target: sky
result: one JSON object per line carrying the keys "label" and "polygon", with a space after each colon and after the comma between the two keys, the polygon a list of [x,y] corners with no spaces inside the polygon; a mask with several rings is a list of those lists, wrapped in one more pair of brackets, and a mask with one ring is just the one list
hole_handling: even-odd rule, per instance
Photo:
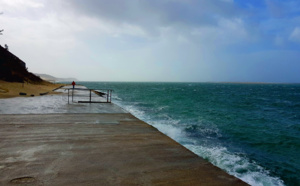
{"label": "sky", "polygon": [[10,51],[24,61],[31,72],[48,74],[58,77],[73,77],[83,81],[128,81],[193,82],[261,82],[300,83],[300,0],[125,0],[0,0],[0,30],[5,29],[0,37],[0,45],[7,44]]}

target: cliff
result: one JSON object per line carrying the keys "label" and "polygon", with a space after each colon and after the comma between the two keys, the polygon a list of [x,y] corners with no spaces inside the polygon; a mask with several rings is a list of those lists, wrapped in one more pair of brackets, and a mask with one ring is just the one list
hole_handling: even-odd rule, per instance
{"label": "cliff", "polygon": [[1,46],[0,47],[0,80],[2,80],[10,82],[28,82],[34,84],[42,83],[43,81],[41,78],[29,72],[28,71],[26,67],[26,63],[21,60],[16,56]]}

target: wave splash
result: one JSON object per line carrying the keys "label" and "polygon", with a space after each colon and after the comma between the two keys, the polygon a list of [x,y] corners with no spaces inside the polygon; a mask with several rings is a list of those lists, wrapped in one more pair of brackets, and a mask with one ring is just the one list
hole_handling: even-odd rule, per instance
{"label": "wave splash", "polygon": [[283,181],[276,177],[270,176],[269,172],[255,162],[251,161],[243,154],[237,154],[230,152],[224,147],[208,147],[196,145],[183,145],[187,148],[196,154],[212,163],[214,165],[224,170],[230,174],[241,179],[242,180],[251,185],[263,186],[264,185],[271,185],[282,186],[284,185]]}
{"label": "wave splash", "polygon": [[[269,171],[264,168],[253,161],[249,160],[245,154],[239,153],[230,152],[226,147],[209,145],[208,141],[203,141],[203,143],[199,144],[199,141],[195,141],[194,139],[189,136],[188,132],[190,125],[182,126],[177,124],[181,121],[173,119],[169,116],[165,116],[160,120],[154,119],[134,105],[129,104],[125,104],[117,99],[115,103],[127,110],[134,115],[140,119],[145,121],[156,128],[160,131],[184,146],[196,154],[210,162],[214,165],[224,170],[228,173],[238,178],[251,185],[259,186],[272,185],[279,186],[283,186],[284,182],[280,178],[270,175]],[[203,128],[200,130],[204,133],[216,134],[214,135],[218,136],[222,136],[220,135],[217,127],[213,127],[211,128]],[[157,109],[163,109],[162,107]]]}

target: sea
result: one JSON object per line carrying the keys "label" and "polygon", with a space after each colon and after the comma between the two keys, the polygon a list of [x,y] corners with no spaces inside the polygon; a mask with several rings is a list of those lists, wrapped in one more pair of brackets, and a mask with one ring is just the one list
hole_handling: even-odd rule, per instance
{"label": "sea", "polygon": [[153,126],[191,151],[232,175],[251,185],[291,185],[289,186],[300,185],[300,84],[253,84],[231,83],[177,83],[143,82],[77,82],[91,89],[113,89],[112,102],[124,108],[138,118]]}

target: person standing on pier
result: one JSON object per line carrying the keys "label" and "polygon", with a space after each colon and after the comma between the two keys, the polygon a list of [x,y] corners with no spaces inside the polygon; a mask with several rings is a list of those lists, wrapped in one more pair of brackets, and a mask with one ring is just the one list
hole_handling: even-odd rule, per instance
{"label": "person standing on pier", "polygon": [[74,89],[76,84],[73,80],[72,85],[73,85],[73,89]]}

